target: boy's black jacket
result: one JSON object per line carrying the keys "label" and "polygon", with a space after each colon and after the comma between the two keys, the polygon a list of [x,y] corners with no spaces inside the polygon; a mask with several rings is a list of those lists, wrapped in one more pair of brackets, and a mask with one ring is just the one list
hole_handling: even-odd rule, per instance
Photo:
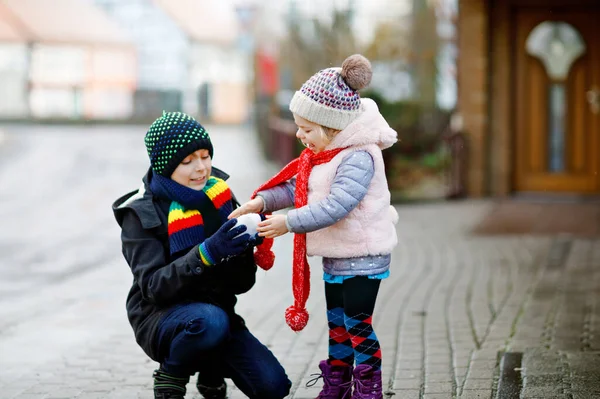
{"label": "boy's black jacket", "polygon": [[[143,180],[143,188],[129,193],[116,200],[112,206],[115,218],[121,227],[122,252],[133,273],[133,284],[127,297],[126,306],[129,321],[134,331],[137,342],[150,358],[158,362],[165,354],[158,353],[157,332],[158,324],[166,310],[175,305],[196,302],[210,303],[219,306],[230,315],[230,324],[232,329],[245,328],[243,319],[235,313],[234,307],[237,301],[236,295],[247,291],[255,284],[255,275],[257,268],[253,258],[253,249],[249,248],[245,253],[213,266],[206,268],[200,259],[197,246],[182,252],[170,255],[167,225],[167,217],[170,201],[153,196],[149,189],[149,180],[151,176],[150,170]],[[222,223],[215,217],[203,214],[206,237],[212,235]],[[226,180],[229,176],[213,166],[212,175]],[[234,197],[234,208],[238,204]]]}

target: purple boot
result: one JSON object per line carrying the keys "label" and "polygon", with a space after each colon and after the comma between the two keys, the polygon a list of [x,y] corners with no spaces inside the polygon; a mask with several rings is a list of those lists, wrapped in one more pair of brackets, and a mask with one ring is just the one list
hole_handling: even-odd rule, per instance
{"label": "purple boot", "polygon": [[383,399],[382,386],[382,377],[381,370],[376,370],[371,366],[363,364],[358,364],[353,371],[354,381],[354,391],[351,399]]}
{"label": "purple boot", "polygon": [[311,386],[315,384],[318,379],[322,377],[324,381],[324,385],[320,393],[316,399],[350,399],[352,375],[353,366],[338,366],[330,364],[329,360],[322,360],[319,364],[322,374],[307,383],[306,386]]}

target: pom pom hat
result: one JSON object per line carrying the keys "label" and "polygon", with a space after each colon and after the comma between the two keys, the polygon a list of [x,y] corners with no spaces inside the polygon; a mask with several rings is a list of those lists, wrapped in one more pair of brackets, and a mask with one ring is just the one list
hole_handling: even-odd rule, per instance
{"label": "pom pom hat", "polygon": [[295,114],[314,123],[338,130],[343,130],[362,113],[359,90],[369,85],[372,75],[371,63],[364,56],[356,54],[347,58],[343,63],[341,68],[330,68],[319,71],[303,84],[300,90],[295,93],[290,104],[290,110]]}

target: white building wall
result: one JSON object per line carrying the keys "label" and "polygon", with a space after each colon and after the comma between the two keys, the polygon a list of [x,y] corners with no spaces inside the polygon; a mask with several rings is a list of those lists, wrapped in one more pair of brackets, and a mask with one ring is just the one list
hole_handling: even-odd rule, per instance
{"label": "white building wall", "polygon": [[84,93],[84,111],[85,117],[95,119],[125,119],[131,117],[133,113],[133,94],[136,82],[136,60],[135,53],[127,48],[94,48],[90,54],[90,67],[88,74],[87,84]]}
{"label": "white building wall", "polygon": [[252,66],[248,64],[248,59],[244,52],[234,47],[228,47],[211,44],[195,43],[192,49],[190,61],[191,69],[191,79],[192,84],[198,84],[206,82],[248,82],[252,72]]}
{"label": "white building wall", "polygon": [[[190,54],[190,82],[184,96],[184,109],[193,114],[199,114],[201,108],[209,108],[212,119],[217,123],[220,118],[229,123],[243,122],[248,113],[248,97],[247,92],[253,72],[249,59],[245,52],[235,47],[231,47],[204,43],[194,43]],[[209,104],[200,104],[199,97],[199,91],[204,85],[208,86]],[[229,116],[221,118],[220,114]],[[230,107],[226,112],[224,107]]]}
{"label": "white building wall", "polygon": [[32,116],[36,118],[57,118],[124,119],[131,117],[133,106],[133,95],[136,79],[136,64],[135,55],[131,48],[123,47],[102,47],[35,44],[32,48],[30,76],[31,88],[29,101]]}
{"label": "white building wall", "polygon": [[151,0],[94,0],[95,4],[99,5],[127,31],[136,45],[137,54],[138,88],[148,90],[181,90],[186,86],[188,67],[188,56],[189,42],[183,31],[170,19],[168,15]]}
{"label": "white building wall", "polygon": [[86,64],[88,53],[85,48],[79,46],[34,44],[31,50],[30,79],[31,84],[30,99],[30,105],[31,115],[36,118],[80,118],[83,113],[83,107],[82,92],[85,84],[86,74]]}
{"label": "white building wall", "polygon": [[28,104],[27,93],[28,49],[25,44],[7,44],[0,44],[0,117],[19,118],[28,116]]}
{"label": "white building wall", "polygon": [[74,45],[54,45],[37,43],[32,46],[31,57],[31,61],[30,78],[33,85],[60,86],[83,86],[86,78],[86,65],[88,52],[85,47]]}

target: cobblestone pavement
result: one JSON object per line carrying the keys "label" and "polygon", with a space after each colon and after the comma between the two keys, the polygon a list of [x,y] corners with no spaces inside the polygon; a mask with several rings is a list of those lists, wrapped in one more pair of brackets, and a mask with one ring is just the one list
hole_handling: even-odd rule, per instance
{"label": "cobblestone pavement", "polygon": [[[375,329],[382,345],[385,391],[387,396],[401,399],[426,398],[600,398],[600,316],[600,240],[555,236],[478,237],[469,232],[493,205],[490,201],[467,201],[463,202],[397,206],[401,221],[398,225],[399,243],[393,255],[392,276],[383,282],[374,317]],[[147,162],[142,151],[133,150],[141,145],[142,128],[89,128],[81,132],[65,132],[60,129],[7,127],[7,138],[0,162],[0,217],[8,223],[0,231],[0,265],[4,277],[0,284],[0,398],[151,398],[152,370],[156,367],[136,345],[124,314],[124,299],[132,278],[119,252],[118,229],[110,213],[109,202],[122,192],[136,187]],[[291,239],[289,234],[275,242],[276,264],[269,272],[259,271],[256,288],[241,297],[238,309],[252,331],[280,358],[293,382],[291,398],[315,398],[319,387],[304,387],[319,360],[327,355],[327,334],[323,291],[318,258],[312,258],[312,292],[308,304],[311,319],[305,331],[294,333],[284,323],[283,312],[292,301],[290,277]],[[257,156],[257,146],[249,130],[214,127],[215,163],[233,174],[231,184],[241,201],[274,170]],[[13,173],[44,157],[53,151],[53,165],[40,162],[49,171],[39,171],[45,179],[61,173],[60,197],[53,198],[50,183],[31,188]],[[84,179],[69,173],[75,151]],[[230,399],[245,397],[229,382]],[[189,398],[200,398],[191,382],[188,391]],[[20,215],[18,205],[30,208],[32,214]],[[232,161],[222,162],[225,150]],[[41,199],[45,200],[46,209],[38,209]]]}

